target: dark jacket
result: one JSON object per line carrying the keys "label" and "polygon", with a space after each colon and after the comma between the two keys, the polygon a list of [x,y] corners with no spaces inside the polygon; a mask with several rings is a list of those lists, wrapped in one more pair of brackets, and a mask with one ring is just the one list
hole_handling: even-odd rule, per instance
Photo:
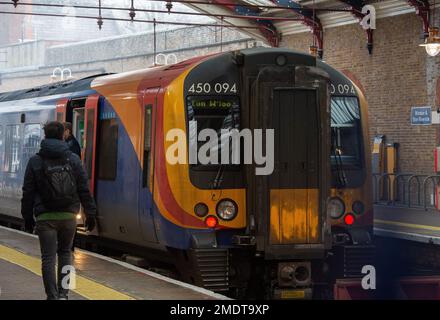
{"label": "dark jacket", "polygon": [[69,135],[71,136],[67,139],[66,138],[66,142],[70,151],[77,155],[77,156],[81,158],[81,148],[78,141],[77,140],[73,135]]}
{"label": "dark jacket", "polygon": [[48,210],[42,202],[37,187],[38,179],[41,179],[43,174],[42,170],[43,162],[42,157],[55,159],[65,155],[69,159],[77,184],[78,200],[66,208],[60,208],[59,211],[76,213],[80,211],[80,202],[84,208],[86,215],[96,215],[96,205],[89,189],[87,176],[83,168],[80,158],[75,154],[69,151],[68,146],[64,141],[55,139],[46,139],[41,142],[41,147],[39,153],[30,158],[26,168],[23,186],[22,206],[21,211],[23,218],[27,221],[33,220],[33,216],[39,216],[41,213],[57,211],[58,210]]}

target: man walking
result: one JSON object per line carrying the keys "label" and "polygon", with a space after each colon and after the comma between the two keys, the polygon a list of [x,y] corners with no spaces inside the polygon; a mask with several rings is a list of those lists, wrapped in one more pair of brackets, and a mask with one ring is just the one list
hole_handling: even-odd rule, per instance
{"label": "man walking", "polygon": [[81,148],[79,143],[72,133],[72,124],[69,122],[64,122],[64,139],[66,142],[70,151],[77,155],[81,158]]}
{"label": "man walking", "polygon": [[[90,231],[94,229],[96,222],[96,207],[95,202],[89,190],[87,177],[82,165],[80,158],[69,150],[67,143],[63,141],[64,127],[62,123],[54,121],[46,124],[44,128],[45,138],[41,143],[40,151],[29,160],[25,173],[22,202],[22,215],[25,221],[25,230],[32,233],[35,226],[39,238],[42,258],[42,273],[45,290],[48,300],[67,299],[68,287],[63,279],[67,276],[72,267],[72,258],[71,249],[76,227],[76,216],[82,203],[86,216],[86,228]],[[58,254],[58,270],[56,275],[55,268]]]}

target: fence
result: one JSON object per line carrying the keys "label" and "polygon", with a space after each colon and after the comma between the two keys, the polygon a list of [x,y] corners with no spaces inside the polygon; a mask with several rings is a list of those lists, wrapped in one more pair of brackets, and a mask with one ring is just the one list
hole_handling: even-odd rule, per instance
{"label": "fence", "polygon": [[424,175],[409,173],[389,173],[379,174],[373,174],[373,195],[374,203],[378,204],[394,206],[400,206],[414,208],[435,209],[437,200],[437,187],[440,183],[440,175]]}

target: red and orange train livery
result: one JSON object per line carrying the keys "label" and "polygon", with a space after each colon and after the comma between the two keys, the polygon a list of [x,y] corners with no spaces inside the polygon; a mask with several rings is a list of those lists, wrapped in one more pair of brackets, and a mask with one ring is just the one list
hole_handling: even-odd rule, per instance
{"label": "red and orange train livery", "polygon": [[[285,49],[254,48],[194,58],[177,64],[118,74],[103,75],[25,90],[0,94],[0,212],[4,221],[18,219],[21,182],[27,160],[37,149],[42,136],[42,125],[49,120],[71,121],[83,151],[83,159],[98,206],[99,228],[89,235],[92,239],[133,246],[142,254],[172,259],[183,279],[216,291],[228,291],[247,295],[259,293],[276,298],[308,298],[327,285],[329,293],[335,277],[359,277],[362,266],[371,262],[372,209],[366,100],[361,92],[348,78],[314,57]],[[177,141],[166,137],[175,128],[184,133],[187,150],[190,138],[208,128],[219,132],[224,129],[274,130],[273,171],[265,175],[255,174],[261,163],[171,163],[166,155]],[[197,122],[197,130],[190,128],[190,121]],[[254,139],[250,148],[258,149]],[[262,144],[260,152],[269,151]],[[197,144],[197,152],[204,146]]]}

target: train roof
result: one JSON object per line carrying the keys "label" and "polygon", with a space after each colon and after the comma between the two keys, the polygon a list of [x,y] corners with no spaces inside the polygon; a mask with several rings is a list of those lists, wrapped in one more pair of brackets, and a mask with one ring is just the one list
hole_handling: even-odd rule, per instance
{"label": "train roof", "polygon": [[[215,56],[223,54],[232,53],[232,52],[217,53],[204,56],[200,56],[180,62],[174,65],[162,66],[151,68],[138,70],[116,74],[112,73],[106,73],[94,75],[78,80],[69,80],[45,85],[28,89],[2,93],[0,93],[0,102],[14,101],[28,99],[33,99],[41,97],[62,95],[67,93],[80,92],[91,90],[96,90],[96,88],[104,85],[125,82],[129,79],[138,81],[146,76],[150,71],[152,78],[156,76],[155,71],[175,71],[178,69],[184,69],[197,62]],[[240,52],[247,56],[252,56],[267,52],[293,53],[300,56],[308,56],[306,53],[298,52],[288,49],[280,48],[250,48],[235,51]],[[328,72],[333,83],[349,83],[350,81],[346,76],[329,65],[317,59],[316,65]],[[92,84],[95,79],[103,77],[97,81]]]}
{"label": "train roof", "polygon": [[0,93],[0,102],[13,101],[18,100],[29,99],[47,96],[58,95],[66,93],[83,91],[91,89],[91,83],[95,78],[111,74],[109,73],[90,76],[82,79],[76,80],[68,80],[60,82],[54,83],[32,88],[2,93]]}

